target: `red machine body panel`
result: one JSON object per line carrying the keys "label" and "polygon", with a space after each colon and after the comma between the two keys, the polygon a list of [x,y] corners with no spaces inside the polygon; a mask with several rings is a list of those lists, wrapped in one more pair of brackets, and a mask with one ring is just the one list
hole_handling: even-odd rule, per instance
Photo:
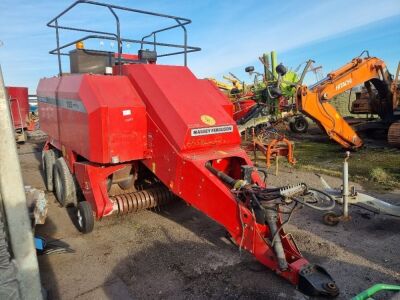
{"label": "red machine body panel", "polygon": [[[225,97],[207,81],[197,79],[191,71],[186,67],[149,64],[132,64],[122,66],[122,71],[131,81],[146,105],[148,115],[160,128],[174,147],[180,151],[184,151],[223,145],[240,145],[240,137],[230,111],[231,105]],[[116,66],[115,73],[120,69]]]}
{"label": "red machine body panel", "polygon": [[234,115],[234,106],[227,96],[216,87],[214,83],[207,79],[199,79],[199,83],[203,85],[204,92],[208,92],[214,99],[214,102],[221,105],[232,118]]}
{"label": "red machine body panel", "polygon": [[27,122],[29,115],[28,88],[24,87],[13,87],[10,86],[6,87],[10,102],[10,107],[13,123],[15,129],[26,128],[27,126]]}
{"label": "red machine body panel", "polygon": [[237,101],[234,106],[235,106],[234,120],[236,121],[239,120],[248,114],[251,109],[256,105],[256,102],[254,100],[249,99],[245,100]]}
{"label": "red machine body panel", "polygon": [[40,125],[43,131],[47,133],[54,144],[62,146],[92,162],[101,163],[112,163],[129,161],[145,157],[147,146],[147,131],[146,108],[135,90],[125,76],[113,76],[82,74],[42,79],[39,83],[37,91],[39,103]]}
{"label": "red machine body panel", "polygon": [[[226,186],[206,169],[206,163],[211,160],[216,161],[225,161],[228,169],[223,170],[234,177],[240,178],[240,166],[236,176],[229,168],[234,165],[233,160],[238,161],[237,166],[253,164],[240,145],[241,141],[233,117],[233,107],[230,101],[208,80],[198,80],[188,68],[179,66],[139,64],[140,65],[124,65],[122,71],[130,79],[146,105],[148,117],[149,147],[150,156],[142,161],[157,177],[177,195],[212,218],[225,226],[232,235],[236,237],[238,229],[237,219],[232,219],[232,215],[238,215],[238,205],[231,192]],[[232,126],[232,132],[223,132],[219,133],[207,132],[203,135],[193,135],[191,130],[199,128],[217,128],[223,126]],[[119,70],[117,66],[115,71]]]}
{"label": "red machine body panel", "polygon": [[[192,128],[209,128],[227,125],[234,125],[232,106],[226,97],[221,97],[221,93],[203,80],[199,80],[185,67],[146,65],[125,65],[122,72],[127,75],[141,96],[147,108],[149,141],[148,147],[151,155],[142,162],[175,194],[225,227],[236,242],[252,253],[262,262],[274,270],[278,269],[273,250],[265,242],[265,237],[269,235],[269,230],[267,226],[256,223],[253,213],[235,198],[230,188],[207,169],[206,164],[212,161],[214,166],[235,179],[241,179],[241,166],[246,165],[251,166],[252,162],[240,145],[240,138],[235,126],[233,132],[209,133],[198,136],[192,136]],[[281,272],[281,275],[297,285],[298,279],[297,272],[308,263],[298,252],[294,243],[286,237],[281,237],[286,249],[286,257],[291,266],[288,270]],[[257,174],[253,174],[255,182],[260,186],[264,185]],[[211,116],[211,121],[207,119],[201,119],[205,115]],[[205,123],[215,121],[212,126]],[[248,232],[243,233],[244,228],[249,228]],[[246,226],[242,225],[240,214]]]}
{"label": "red machine body panel", "polygon": [[[139,59],[138,55],[134,54],[121,53],[121,58],[124,59],[133,60],[137,60]],[[118,58],[118,53],[114,53],[114,58]]]}

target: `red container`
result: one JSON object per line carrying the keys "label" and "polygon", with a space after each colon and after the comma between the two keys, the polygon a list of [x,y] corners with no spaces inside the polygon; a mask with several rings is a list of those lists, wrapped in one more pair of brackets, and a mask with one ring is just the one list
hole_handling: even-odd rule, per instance
{"label": "red container", "polygon": [[28,88],[24,87],[14,87],[8,86],[6,88],[9,96],[10,106],[11,113],[14,126],[15,129],[26,128],[27,126],[27,122],[29,114],[28,90]]}

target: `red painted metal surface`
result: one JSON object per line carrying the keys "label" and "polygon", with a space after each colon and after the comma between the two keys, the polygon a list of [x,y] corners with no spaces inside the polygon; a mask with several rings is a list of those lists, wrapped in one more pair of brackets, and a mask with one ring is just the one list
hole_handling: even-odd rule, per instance
{"label": "red painted metal surface", "polygon": [[[132,54],[122,53],[121,56],[122,59],[133,60],[138,60],[138,55],[134,54]],[[118,58],[118,53],[114,53],[114,57],[117,58]]]}
{"label": "red painted metal surface", "polygon": [[214,99],[213,102],[217,103],[223,107],[232,119],[234,115],[234,106],[227,96],[221,91],[219,89],[214,83],[207,79],[201,79],[203,80],[198,80],[201,85],[202,83],[204,91],[205,92],[212,94]]}
{"label": "red painted metal surface", "polygon": [[[236,128],[236,124],[226,110],[229,105],[226,98],[222,97],[220,93],[208,83],[197,79],[187,67],[143,64],[123,65],[122,71],[129,78],[141,97],[145,104],[149,118],[154,122],[159,125],[161,130],[173,147],[182,151],[232,144],[240,145],[240,137]],[[233,130],[228,133],[191,137],[191,129],[217,127],[219,126],[232,126]]]}
{"label": "red painted metal surface", "polygon": [[24,87],[13,87],[9,86],[6,87],[10,102],[10,108],[12,116],[13,123],[15,129],[26,128],[28,125],[27,120],[28,122],[29,111],[28,92],[28,88]]}
{"label": "red painted metal surface", "polygon": [[[195,136],[190,136],[190,128],[203,127],[210,127],[201,121],[202,115],[209,115],[216,121],[212,126],[235,125],[234,121],[224,108],[225,103],[213,100],[218,98],[221,94],[215,89],[209,89],[206,94],[204,87],[186,67],[145,65],[125,65],[122,72],[127,75],[141,96],[146,105],[148,114],[149,147],[151,156],[143,162],[157,177],[177,195],[225,227],[238,244],[242,244],[246,250],[250,251],[258,260],[272,269],[279,271],[274,252],[266,242],[269,232],[267,226],[256,223],[254,215],[244,204],[237,201],[229,188],[205,168],[207,161],[213,161],[214,166],[236,179],[240,179],[240,165],[253,165],[245,152],[240,147],[240,138],[236,129],[231,133],[226,133],[217,135]],[[298,281],[298,269],[308,263],[301,255],[292,241],[281,231],[283,241],[289,266],[288,270],[279,274],[296,285]],[[239,214],[243,214],[244,222],[249,226],[242,227]],[[256,174],[258,185],[263,185]]]}
{"label": "red painted metal surface", "polygon": [[79,74],[60,77],[56,77],[40,80],[37,92],[39,103],[40,126],[50,136],[52,144],[72,149],[76,154],[92,162],[101,163],[123,162],[144,158],[147,150],[147,133],[146,110],[142,101],[126,77],[100,75]]}
{"label": "red painted metal surface", "polygon": [[126,166],[126,164],[120,164],[108,166],[101,166],[88,162],[76,162],[74,165],[76,179],[78,181],[86,201],[90,202],[97,219],[110,214],[113,212],[113,204],[110,200],[107,190],[107,177]]}
{"label": "red painted metal surface", "polygon": [[251,109],[253,107],[256,105],[256,101],[249,99],[245,100],[240,100],[236,102],[235,101],[234,107],[235,105],[234,120],[236,121],[240,119],[246,115]]}

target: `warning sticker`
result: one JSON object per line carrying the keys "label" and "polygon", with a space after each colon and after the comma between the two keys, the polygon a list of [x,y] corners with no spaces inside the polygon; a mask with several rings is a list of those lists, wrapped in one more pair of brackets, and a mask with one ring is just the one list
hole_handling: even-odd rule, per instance
{"label": "warning sticker", "polygon": [[123,116],[127,116],[131,115],[131,110],[129,109],[125,110],[122,111]]}
{"label": "warning sticker", "polygon": [[191,136],[200,136],[217,134],[221,134],[233,132],[233,125],[227,125],[225,126],[212,127],[204,128],[199,128],[191,129]]}

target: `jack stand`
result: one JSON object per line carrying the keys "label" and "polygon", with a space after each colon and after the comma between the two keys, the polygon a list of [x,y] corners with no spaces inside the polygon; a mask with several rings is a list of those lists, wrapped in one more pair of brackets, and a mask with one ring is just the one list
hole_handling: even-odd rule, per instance
{"label": "jack stand", "polygon": [[360,192],[357,192],[353,186],[349,191],[348,163],[348,159],[350,158],[350,152],[347,150],[343,165],[343,184],[341,189],[332,189],[322,176],[318,175],[324,187],[324,191],[334,198],[337,203],[343,205],[342,215],[338,215],[332,211],[324,214],[323,219],[324,224],[332,226],[336,225],[341,221],[347,221],[351,220],[351,216],[349,214],[349,205],[351,204],[355,205],[362,204],[365,209],[373,211],[379,214],[383,214],[400,217],[400,206],[391,204],[379,199]]}

